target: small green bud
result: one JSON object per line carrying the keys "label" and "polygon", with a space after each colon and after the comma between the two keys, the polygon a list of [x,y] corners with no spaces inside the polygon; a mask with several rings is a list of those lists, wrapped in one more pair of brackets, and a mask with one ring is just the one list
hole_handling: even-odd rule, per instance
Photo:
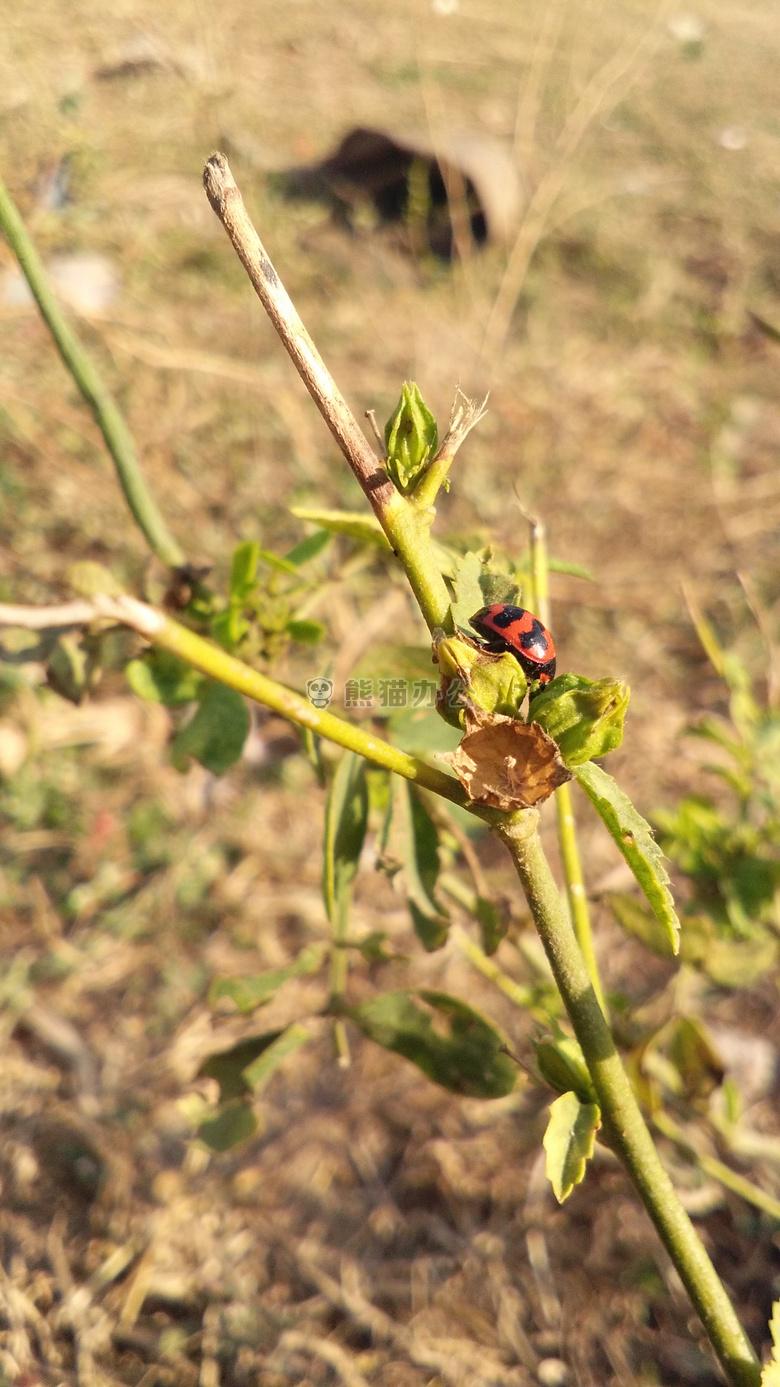
{"label": "small green bud", "polygon": [[438,444],[438,432],[435,419],[425,404],[416,383],[404,383],[398,406],[385,426],[385,442],[387,450],[387,472],[399,491],[405,495],[413,491],[428,461],[435,455]]}
{"label": "small green bud", "polygon": [[597,1101],[594,1088],[578,1042],[559,1031],[555,1039],[533,1043],[538,1069],[545,1082],[560,1095],[572,1090],[583,1103],[592,1103]]}
{"label": "small green bud", "polygon": [[544,691],[535,696],[531,702],[530,721],[537,721],[557,743],[564,761],[569,766],[581,764],[591,759],[601,757],[621,745],[624,719],[630,695],[629,687],[619,680],[607,679],[595,681],[573,674],[564,674],[551,682]]}
{"label": "small green bud", "polygon": [[441,671],[442,679],[438,702],[439,712],[454,726],[464,726],[463,705],[474,705],[489,714],[497,713],[512,718],[517,718],[528,688],[525,677],[513,656],[506,653],[496,656],[455,637],[442,639],[436,646],[436,657]]}

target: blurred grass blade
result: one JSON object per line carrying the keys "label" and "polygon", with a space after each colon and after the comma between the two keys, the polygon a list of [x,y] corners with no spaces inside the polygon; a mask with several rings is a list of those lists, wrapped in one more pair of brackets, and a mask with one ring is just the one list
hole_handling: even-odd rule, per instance
{"label": "blurred grass blade", "polygon": [[349,901],[349,891],[357,869],[364,842],[368,819],[369,801],[365,760],[355,753],[347,751],[341,758],[334,777],[326,808],[324,853],[323,894],[328,917],[336,932],[345,927]]}
{"label": "blurred grass blade", "polygon": [[242,1013],[246,1013],[268,1004],[282,985],[291,978],[316,973],[322,963],[326,952],[326,944],[314,944],[303,950],[292,963],[286,967],[247,977],[218,979],[212,986],[209,996],[212,1003],[222,997],[229,997]]}
{"label": "blurred grass blade", "polygon": [[243,1077],[251,1090],[255,1095],[262,1091],[272,1075],[283,1061],[293,1054],[311,1039],[311,1034],[303,1025],[296,1023],[289,1026],[245,1069]]}
{"label": "blurred grass blade", "polygon": [[664,865],[664,855],[654,838],[650,827],[611,777],[592,761],[573,768],[575,776],[594,806],[633,873],[659,923],[663,927],[675,955],[679,950],[680,925],[669,886],[669,877]]}
{"label": "blurred grass blade", "polygon": [[121,487],[131,512],[152,551],[169,567],[179,567],[185,563],[185,554],[166,526],[142,474],[130,431],[95,367],[68,322],[53,292],[47,275],[19,214],[4,184],[0,179],[0,224],[17,259],[44,320],[64,362],[97,423],[115,465]]}
{"label": "blurred grass blade", "polygon": [[517,1066],[504,1051],[504,1037],[488,1020],[459,999],[434,991],[397,991],[384,994],[349,1010],[347,1014],[369,1039],[411,1061],[435,1082],[458,1094],[482,1098],[498,1098],[512,1092],[517,1078]]}

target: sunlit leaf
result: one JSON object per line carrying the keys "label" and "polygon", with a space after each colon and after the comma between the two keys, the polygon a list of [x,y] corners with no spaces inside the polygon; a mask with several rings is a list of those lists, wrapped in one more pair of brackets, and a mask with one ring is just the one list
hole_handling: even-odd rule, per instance
{"label": "sunlit leaf", "polygon": [[545,1082],[561,1095],[573,1091],[583,1104],[595,1103],[596,1096],[592,1081],[579,1044],[575,1038],[566,1035],[555,1022],[555,1033],[552,1038],[532,1043],[539,1071]]}
{"label": "sunlit leaf", "polygon": [[324,528],[316,531],[302,540],[284,556],[287,562],[299,567],[311,561],[321,553],[331,540],[331,534]]}
{"label": "sunlit leaf", "polygon": [[[342,534],[361,543],[369,543],[389,552],[391,546],[377,517],[371,511],[365,514],[305,507],[290,507],[290,513],[297,518],[321,526],[325,531]],[[297,562],[292,557],[288,556],[291,563]]]}
{"label": "sunlit leaf", "polygon": [[319,643],[324,637],[326,633],[326,627],[322,622],[312,619],[290,619],[287,624],[286,629],[292,639],[299,643],[310,645]]}
{"label": "sunlit leaf", "polygon": [[143,658],[131,661],[124,669],[128,682],[135,693],[148,701],[157,702],[169,707],[183,706],[197,699],[205,678],[180,658],[164,650],[154,648],[147,652]]}
{"label": "sunlit leaf", "polygon": [[596,1133],[601,1124],[599,1107],[594,1103],[582,1103],[574,1092],[566,1092],[550,1105],[550,1117],[543,1141],[546,1157],[546,1173],[558,1202],[563,1203],[584,1177],[587,1163],[593,1153]]}
{"label": "sunlit leaf", "polygon": [[669,887],[669,877],[664,865],[663,853],[653,837],[650,827],[610,776],[592,761],[574,768],[575,776],[593,804],[632,871],[658,921],[666,932],[674,953],[679,951],[680,926]]}
{"label": "sunlit leaf", "polygon": [[502,1048],[506,1041],[494,1025],[465,1003],[444,993],[429,991],[399,991],[384,994],[349,1010],[348,1015],[371,1040],[413,1062],[433,1081],[456,1093],[479,1098],[497,1098],[513,1091],[518,1068]]}
{"label": "sunlit leaf", "polygon": [[213,1002],[222,997],[229,997],[244,1014],[270,1003],[280,986],[293,977],[316,973],[321,965],[326,952],[326,944],[313,944],[302,951],[292,963],[283,968],[267,971],[258,975],[236,978],[219,979],[212,986],[209,998]]}
{"label": "sunlit leaf", "polygon": [[181,771],[187,770],[189,757],[193,757],[214,774],[223,774],[240,758],[250,727],[249,714],[243,697],[234,690],[217,682],[207,681],[198,692],[198,707],[194,715],[177,734],[173,742],[171,752],[173,764]]}
{"label": "sunlit leaf", "polygon": [[230,584],[230,595],[231,603],[239,605],[247,601],[256,584],[260,547],[257,541],[247,541],[239,544],[234,551],[232,558]]}
{"label": "sunlit leaf", "polygon": [[454,630],[460,629],[473,635],[470,625],[470,617],[487,604],[479,581],[486,572],[483,561],[477,553],[469,552],[455,561],[455,573],[453,582],[454,598],[450,609]]}

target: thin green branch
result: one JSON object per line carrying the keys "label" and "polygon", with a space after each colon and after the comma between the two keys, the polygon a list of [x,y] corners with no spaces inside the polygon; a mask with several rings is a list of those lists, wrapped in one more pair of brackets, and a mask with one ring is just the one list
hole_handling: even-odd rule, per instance
{"label": "thin green branch", "polygon": [[179,567],[185,563],[186,555],[168,529],[147,486],[140,467],[131,435],[123,418],[95,367],[68,322],[53,292],[41,261],[7,190],[0,179],[0,225],[16,257],[64,363],[73,378],[102,433],[107,448],[114,462],[121,487],[131,512],[152,551],[169,567]]}
{"label": "thin green branch", "polygon": [[[559,843],[570,912],[575,933],[582,952],[595,993],[605,1017],[609,1016],[598,967],[590,916],[576,832],[576,823],[570,785],[567,783],[557,789],[555,796]],[[539,518],[521,507],[522,513],[529,522],[534,610],[546,627],[550,623],[549,580],[545,526]]]}
{"label": "thin green branch", "polygon": [[[178,656],[205,675],[219,681],[314,733],[358,754],[374,764],[393,772],[493,823],[501,816],[496,811],[473,804],[455,778],[327,711],[315,708],[306,698],[249,666],[153,607],[125,595],[116,597],[102,595],[71,606],[78,609],[78,624],[109,620],[130,627],[153,644]],[[0,605],[0,626],[39,629],[45,628],[44,614],[48,609],[55,617],[48,625],[61,625],[62,608],[42,609]]]}
{"label": "thin green branch", "polygon": [[712,1264],[666,1173],[644,1120],[597,999],[577,939],[563,909],[557,887],[538,839],[536,811],[526,810],[495,830],[509,848],[557,983],[596,1089],[607,1137],[626,1168],[692,1300],[729,1380],[736,1387],[759,1387],[761,1370],[756,1356]]}

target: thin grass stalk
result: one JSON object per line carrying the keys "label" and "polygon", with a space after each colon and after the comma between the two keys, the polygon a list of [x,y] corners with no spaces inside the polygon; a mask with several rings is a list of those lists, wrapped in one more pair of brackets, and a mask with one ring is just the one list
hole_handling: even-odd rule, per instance
{"label": "thin grass stalk", "polygon": [[168,529],[154,500],[141,470],[130,431],[94,364],[82,346],[59,305],[41,261],[8,190],[0,179],[0,225],[16,258],[65,365],[97,423],[114,464],[121,488],[133,517],[152,551],[164,563],[173,569],[185,564],[185,553]]}

